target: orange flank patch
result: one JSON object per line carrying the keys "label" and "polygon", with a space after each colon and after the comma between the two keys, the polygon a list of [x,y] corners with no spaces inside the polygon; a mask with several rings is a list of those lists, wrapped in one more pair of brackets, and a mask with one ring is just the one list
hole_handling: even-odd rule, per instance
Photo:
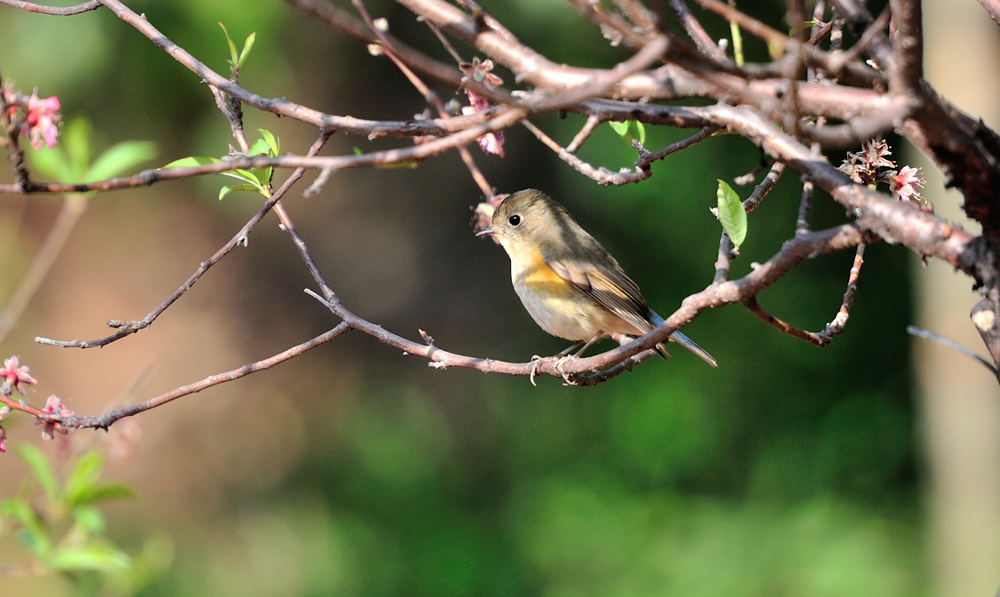
{"label": "orange flank patch", "polygon": [[540,252],[536,250],[530,261],[526,263],[520,273],[521,282],[526,286],[530,287],[536,292],[551,295],[571,295],[577,291],[564,279],[557,274],[544,260]]}

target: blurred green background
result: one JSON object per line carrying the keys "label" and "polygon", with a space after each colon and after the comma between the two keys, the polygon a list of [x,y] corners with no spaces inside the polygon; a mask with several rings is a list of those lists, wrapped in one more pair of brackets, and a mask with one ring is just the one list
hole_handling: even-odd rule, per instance
{"label": "blurred green background", "polygon": [[[173,565],[141,595],[447,595],[910,596],[925,593],[926,571],[907,326],[911,321],[909,261],[904,249],[870,246],[847,332],[825,351],[778,333],[738,306],[705,313],[684,330],[721,363],[716,371],[681,349],[596,388],[582,389],[460,370],[439,371],[356,332],[280,367],[198,394],[98,433],[82,432],[47,446],[58,461],[90,445],[109,451],[108,477],[134,486],[137,498],[106,507],[112,539],[135,551],[153,533],[174,543]],[[91,338],[106,335],[105,320],[141,318],[230,237],[260,205],[260,197],[243,193],[216,200],[221,177],[98,195],[17,330],[4,342],[3,354],[19,354],[40,382],[32,401],[54,392],[78,413],[97,413],[278,352],[336,325],[327,312],[301,291],[312,282],[273,215],[149,330],[99,351],[62,351],[35,345],[32,337]],[[511,289],[504,251],[471,235],[470,210],[481,198],[457,155],[450,152],[413,169],[350,171],[335,174],[319,195],[284,202],[334,288],[354,312],[413,339],[421,328],[454,352],[518,361],[565,348],[534,325]],[[90,118],[101,149],[124,139],[153,140],[160,147],[158,165],[189,155],[224,155],[231,140],[227,126],[199,79],[105,10],[68,18],[43,17],[0,6],[0,72],[24,91],[60,97],[65,118]],[[732,180],[758,164],[758,149],[738,136],[714,138],[653,166],[655,176],[639,185],[603,189],[576,174],[521,128],[508,130],[505,160],[472,151],[491,183],[503,193],[534,186],[560,200],[622,263],[655,309],[665,314],[711,281],[721,228],[714,217],[716,179]],[[219,20],[237,41],[254,31],[258,40],[240,81],[256,94],[287,98],[332,113],[375,119],[409,119],[425,105],[391,64],[273,0],[130,1],[164,34],[222,73],[228,53]],[[561,1],[521,0],[486,6],[524,41],[557,62],[608,67],[627,54],[609,50],[597,30]],[[818,331],[840,306],[853,253],[810,260],[760,296],[763,306],[796,326]],[[59,211],[59,197],[7,197],[0,204],[0,297],[10,292]],[[788,173],[751,219],[735,278],[766,259],[793,233],[800,183]],[[369,10],[388,19],[392,32],[446,61],[446,55],[423,25],[394,3],[372,1]],[[303,154],[316,133],[305,125],[247,109],[247,130],[265,127],[281,138],[282,150]],[[583,158],[613,170],[632,164],[634,154],[605,126],[580,151]],[[0,578],[3,595],[70,595],[77,589],[63,577]],[[28,469],[10,455],[0,459],[0,498],[14,493]],[[325,155],[407,144],[335,135]],[[573,115],[534,121],[565,144],[584,119]],[[814,203],[814,228],[844,222],[843,210],[821,195]],[[15,417],[6,425],[12,442],[37,441],[29,420]],[[655,150],[691,132],[654,128],[646,144]],[[755,14],[779,26],[784,3],[775,0]],[[25,555],[6,544],[0,560],[17,561]]]}

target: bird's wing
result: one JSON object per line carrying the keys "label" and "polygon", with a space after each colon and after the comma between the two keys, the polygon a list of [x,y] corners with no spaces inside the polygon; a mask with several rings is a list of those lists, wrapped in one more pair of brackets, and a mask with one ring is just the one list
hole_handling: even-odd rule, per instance
{"label": "bird's wing", "polygon": [[653,327],[649,321],[650,313],[649,307],[636,285],[609,256],[610,262],[600,266],[573,258],[562,258],[550,256],[543,253],[543,258],[556,274],[643,333],[648,332]]}

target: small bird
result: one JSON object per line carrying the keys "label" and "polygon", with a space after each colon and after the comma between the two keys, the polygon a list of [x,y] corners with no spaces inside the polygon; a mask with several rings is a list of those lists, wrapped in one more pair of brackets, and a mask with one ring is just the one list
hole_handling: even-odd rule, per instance
{"label": "small bird", "polygon": [[[497,206],[490,220],[490,226],[476,235],[492,235],[506,251],[511,260],[511,276],[514,289],[534,321],[549,334],[577,342],[560,355],[565,355],[581,343],[585,343],[577,355],[604,336],[642,336],[665,321],[649,308],[637,285],[628,277],[614,258],[576,222],[565,208],[537,189],[526,189],[511,194]],[[718,364],[710,354],[680,332],[674,332],[670,337],[714,367]],[[659,344],[656,349],[663,355],[662,348]]]}

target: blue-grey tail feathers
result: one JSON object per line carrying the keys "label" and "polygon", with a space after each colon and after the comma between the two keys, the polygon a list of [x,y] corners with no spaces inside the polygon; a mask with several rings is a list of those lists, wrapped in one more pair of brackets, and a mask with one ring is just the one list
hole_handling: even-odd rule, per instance
{"label": "blue-grey tail feathers", "polygon": [[[670,337],[671,340],[676,342],[698,356],[707,363],[714,368],[717,367],[717,362],[709,353],[685,335],[676,330]],[[664,322],[663,318],[654,312],[650,310],[650,322],[658,326]],[[656,348],[658,353],[663,357],[665,352],[659,344]]]}
{"label": "blue-grey tail feathers", "polygon": [[717,361],[705,350],[689,338],[680,332],[674,332],[670,338],[698,356],[712,367],[717,367]]}

